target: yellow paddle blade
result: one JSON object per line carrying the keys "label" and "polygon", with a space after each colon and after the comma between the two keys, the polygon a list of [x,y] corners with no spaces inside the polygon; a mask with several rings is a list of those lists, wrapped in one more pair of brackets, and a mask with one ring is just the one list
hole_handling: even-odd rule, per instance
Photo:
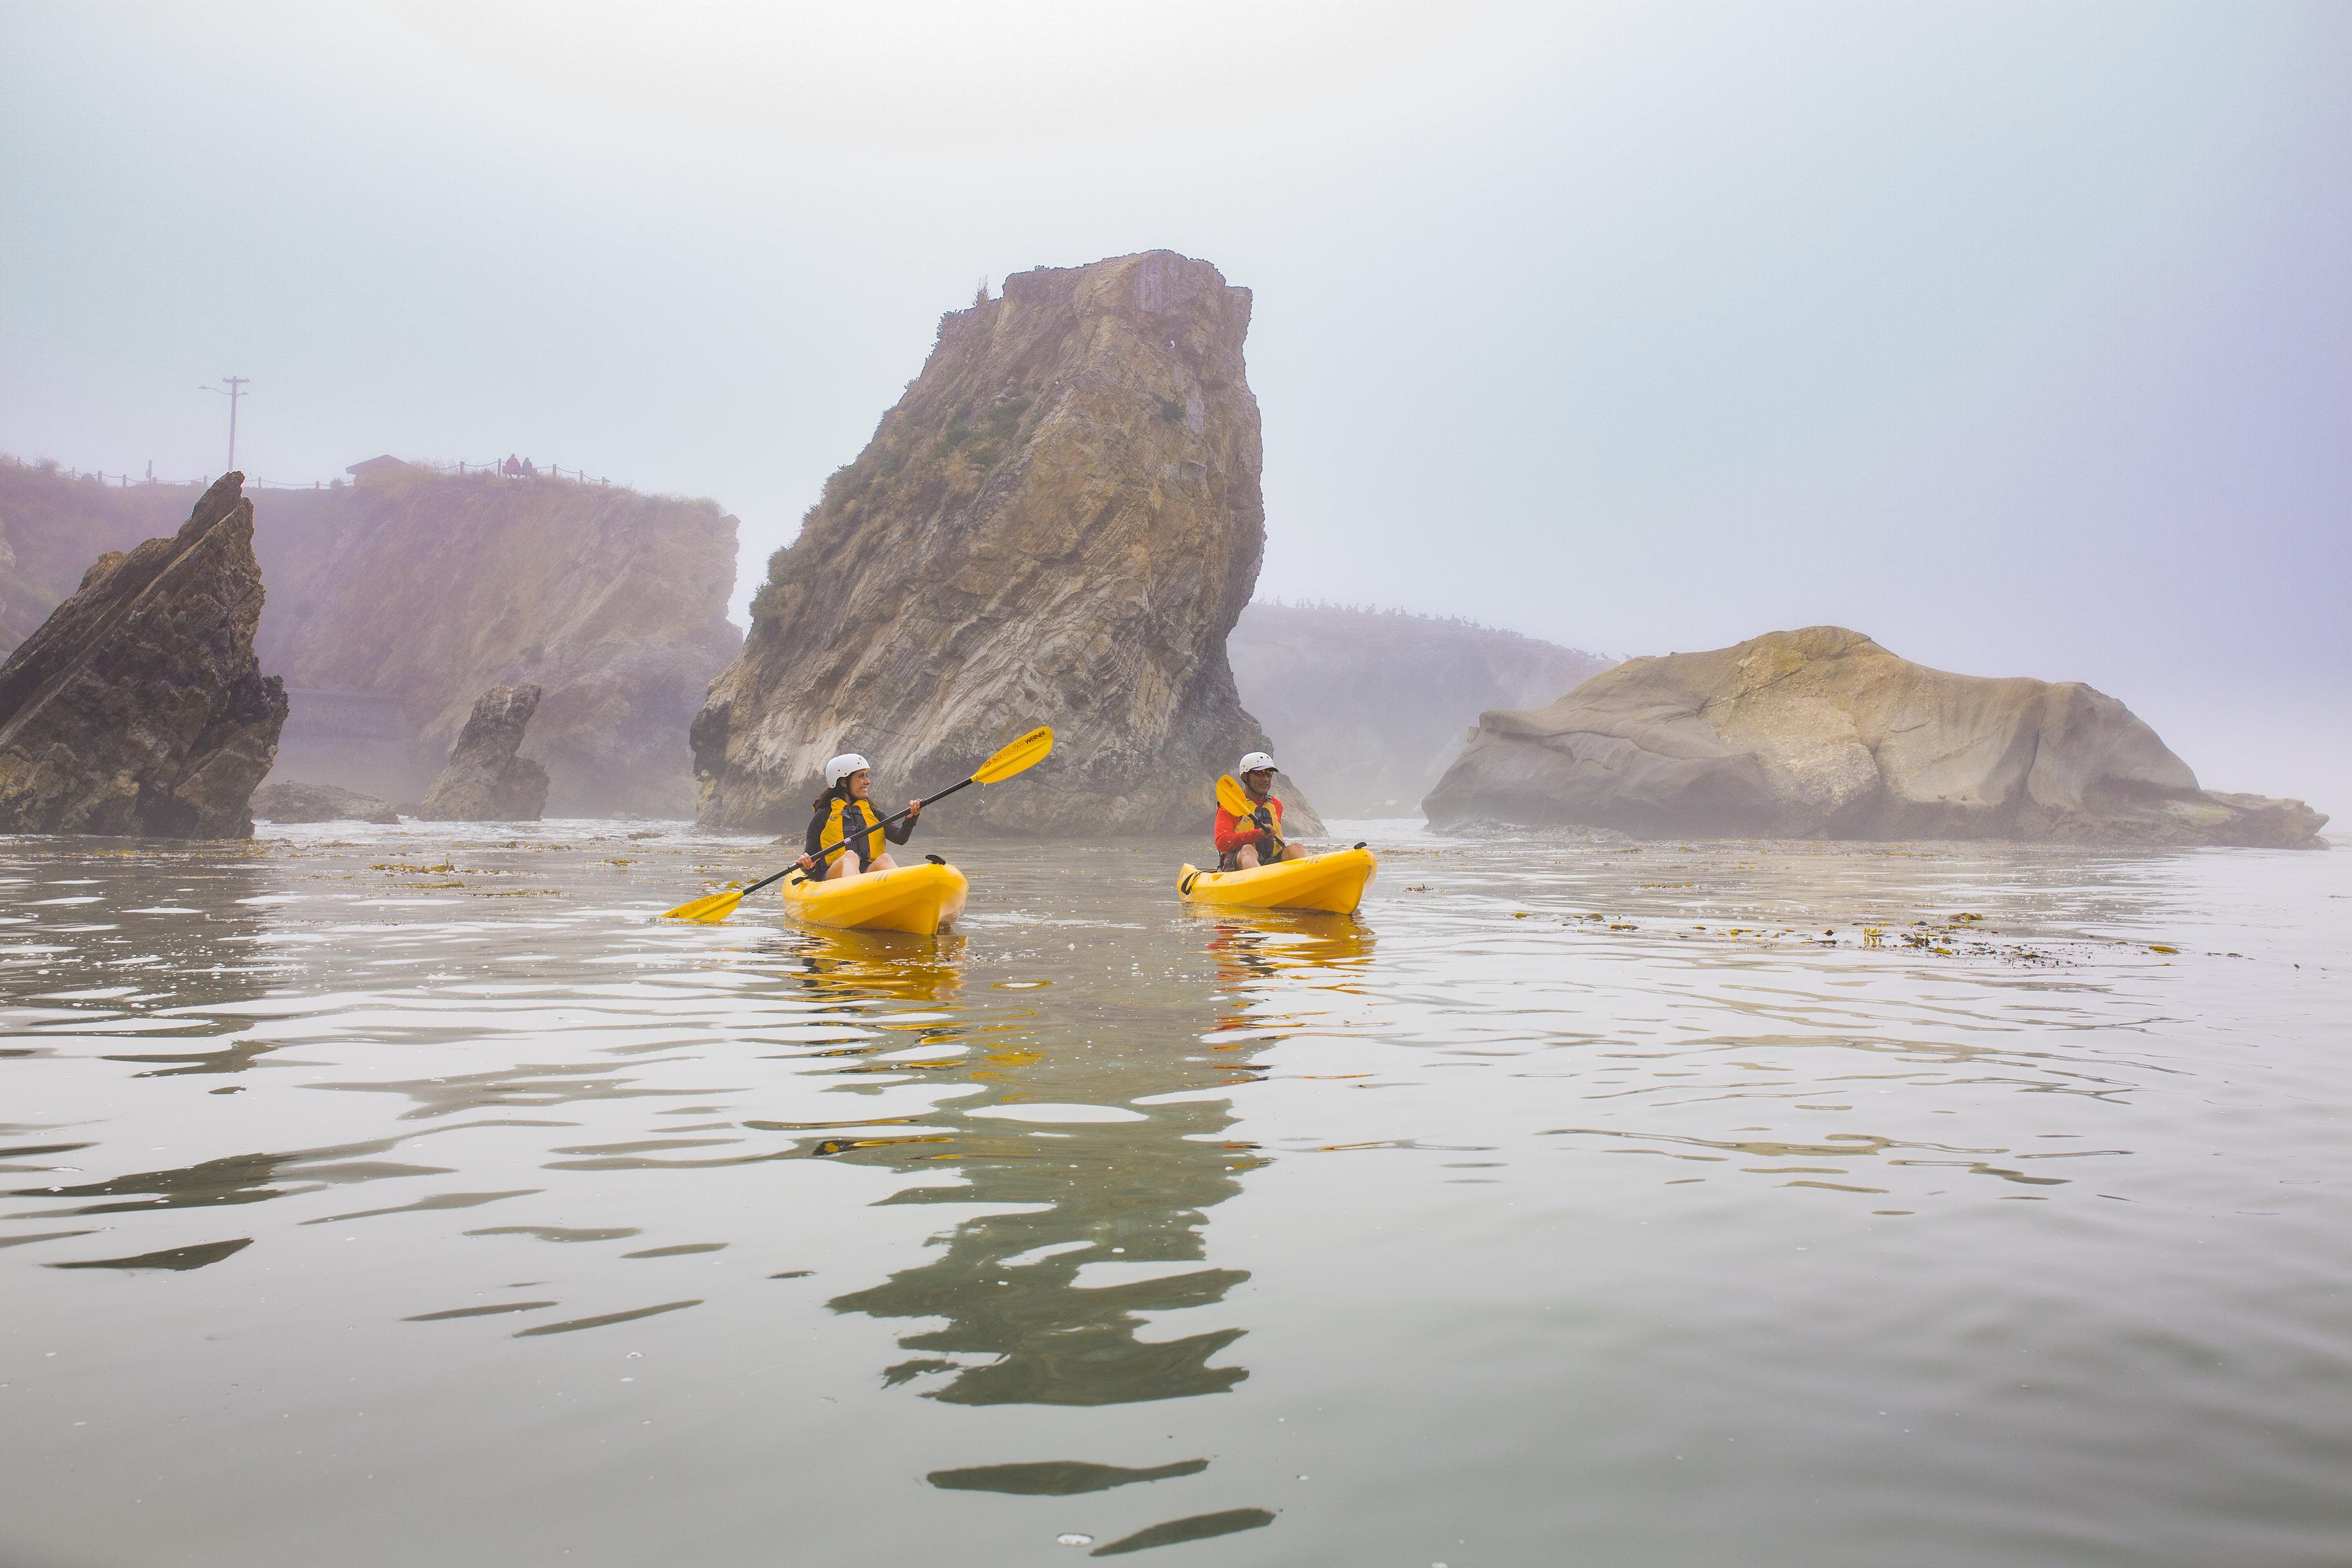
{"label": "yellow paddle blade", "polygon": [[972,773],[973,781],[983,784],[995,783],[1017,774],[1043,760],[1052,751],[1054,737],[1050,727],[1042,726],[1018,738],[995,752]]}
{"label": "yellow paddle blade", "polygon": [[1236,818],[1249,817],[1255,807],[1243,786],[1231,774],[1220,776],[1216,783],[1215,793],[1219,806]]}
{"label": "yellow paddle blade", "polygon": [[740,888],[727,889],[695,900],[667,911],[660,918],[688,921],[702,923],[718,923],[723,921],[739,907],[745,895]]}

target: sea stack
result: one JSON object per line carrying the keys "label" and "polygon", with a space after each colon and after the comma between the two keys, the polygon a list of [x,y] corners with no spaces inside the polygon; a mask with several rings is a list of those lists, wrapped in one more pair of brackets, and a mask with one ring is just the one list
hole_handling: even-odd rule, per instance
{"label": "sea stack", "polygon": [[242,494],[242,474],[231,472],[208,488],[176,533],[100,556],[74,592],[0,665],[0,830],[194,837],[250,837],[249,799],[270,766],[289,704],[280,679],[261,675],[253,645],[265,595],[253,548],[253,507]]}
{"label": "sea stack", "polygon": [[[1213,780],[1266,738],[1236,697],[1225,641],[1255,585],[1264,543],[1259,415],[1243,370],[1252,298],[1206,262],[1155,250],[1074,268],[1042,268],[1007,278],[1002,296],[946,315],[929,359],[856,461],[833,475],[794,542],[772,557],[742,650],[715,682],[692,732],[704,826],[768,832],[798,831],[831,754],[856,750],[875,763],[879,792],[894,800],[961,778],[998,746],[1041,722],[1056,729],[1055,754],[1020,781],[957,805],[956,822],[1007,834],[1099,836],[1204,831],[1213,811]],[[1314,831],[1314,813],[1294,799],[1290,816]]]}
{"label": "sea stack", "polygon": [[2326,817],[2299,801],[2202,791],[2189,767],[2119,701],[2080,683],[1958,676],[1907,662],[1856,631],[1819,626],[1767,635],[1725,649],[1635,659],[1587,681],[1544,709],[1485,712],[1470,742],[1423,804],[1433,826],[1575,825],[1662,836],[1720,835],[1851,839],[1928,838],[2131,845],[2316,847]]}
{"label": "sea stack", "polygon": [[542,816],[550,787],[548,773],[540,763],[517,752],[542,694],[537,685],[491,687],[478,699],[448,760],[415,814],[422,819],[438,821],[536,821]]}

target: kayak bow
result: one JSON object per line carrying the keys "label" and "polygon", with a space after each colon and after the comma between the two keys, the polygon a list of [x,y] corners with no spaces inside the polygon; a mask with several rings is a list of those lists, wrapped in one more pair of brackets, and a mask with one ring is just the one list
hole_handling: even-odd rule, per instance
{"label": "kayak bow", "polygon": [[932,936],[961,914],[970,887],[964,873],[950,864],[927,862],[824,881],[787,881],[781,892],[786,911],[809,923],[837,928],[897,931]]}

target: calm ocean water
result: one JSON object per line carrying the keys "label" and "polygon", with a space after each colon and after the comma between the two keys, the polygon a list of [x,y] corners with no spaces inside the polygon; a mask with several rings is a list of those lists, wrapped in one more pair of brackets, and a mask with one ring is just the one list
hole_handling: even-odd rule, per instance
{"label": "calm ocean water", "polygon": [[1385,855],[1361,917],[1202,917],[1172,898],[1180,844],[1081,850],[957,846],[975,887],[965,930],[938,942],[797,930],[765,899],[718,929],[659,924],[654,913],[775,852],[676,828],[579,822],[507,829],[268,827],[249,847],[0,839],[0,1561],[15,1565],[1063,1563],[1146,1550],[1174,1564],[2322,1565],[2352,1560],[2352,855],[2242,851],[2114,854],[1987,847],[1456,841],[1399,822],[1346,826]]}

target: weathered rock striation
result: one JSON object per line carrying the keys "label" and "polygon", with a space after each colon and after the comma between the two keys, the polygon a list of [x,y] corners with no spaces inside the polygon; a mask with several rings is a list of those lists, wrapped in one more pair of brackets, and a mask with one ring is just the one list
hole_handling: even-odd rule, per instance
{"label": "weathered rock striation", "polygon": [[[550,478],[510,479],[394,464],[352,485],[257,494],[255,546],[271,590],[257,641],[265,666],[285,675],[292,710],[280,741],[279,768],[291,775],[397,798],[416,796],[432,779],[484,688],[533,682],[545,690],[532,741],[551,776],[551,803],[563,814],[691,815],[696,789],[686,736],[709,684],[740,644],[726,611],[736,576],[737,521],[714,504]],[[93,555],[165,530],[185,515],[195,490],[170,485],[111,488],[0,460],[0,652],[60,602]]]}
{"label": "weathered rock striation", "polygon": [[332,785],[274,779],[257,791],[250,801],[254,817],[274,823],[312,823],[334,821],[360,821],[382,825],[396,825],[401,819],[389,803],[374,796]]}
{"label": "weathered rock striation", "polygon": [[260,568],[253,554],[253,506],[241,496],[243,475],[232,472],[206,489],[176,533],[99,557],[73,593],[0,666],[0,830],[193,837],[250,837],[249,798],[271,764],[288,702],[279,679],[262,676],[253,646],[264,598]]}
{"label": "weathered rock striation", "polygon": [[477,700],[447,762],[416,812],[422,819],[441,821],[536,821],[542,816],[551,786],[547,772],[539,763],[517,753],[542,695],[538,686],[494,686]]}
{"label": "weathered rock striation", "polygon": [[[742,650],[716,682],[692,731],[706,826],[795,832],[805,821],[825,758],[849,749],[871,758],[890,797],[952,782],[1011,737],[1040,722],[1055,726],[1056,753],[1020,781],[957,808],[957,823],[1008,834],[1202,833],[1213,811],[1213,780],[1266,738],[1237,698],[1224,645],[1258,573],[1264,541],[1259,416],[1243,372],[1252,297],[1206,263],[1156,250],[1075,268],[1033,270],[1006,279],[1003,296],[946,315],[929,361],[855,462],[833,475],[794,542],[772,557]],[[1314,832],[1313,811],[1297,802],[1292,817]]]}
{"label": "weathered rock striation", "polygon": [[1634,659],[1591,679],[1542,710],[1483,713],[1475,736],[1423,804],[1431,824],[1444,828],[1480,822],[1600,826],[1638,835],[1722,835],[1843,838],[1979,838],[2131,845],[2315,846],[2326,817],[2299,801],[2200,791],[2190,769],[2119,701],[2080,683],[1959,676],[1908,663],[1855,631],[1820,626],[1767,635],[1723,650]]}
{"label": "weathered rock striation", "polygon": [[1227,646],[1241,700],[1279,741],[1278,758],[1326,813],[1343,816],[1400,816],[1412,812],[1462,748],[1464,730],[1483,710],[1539,705],[1615,663],[1612,659],[1507,631],[1403,612],[1257,603],[1245,608]]}

